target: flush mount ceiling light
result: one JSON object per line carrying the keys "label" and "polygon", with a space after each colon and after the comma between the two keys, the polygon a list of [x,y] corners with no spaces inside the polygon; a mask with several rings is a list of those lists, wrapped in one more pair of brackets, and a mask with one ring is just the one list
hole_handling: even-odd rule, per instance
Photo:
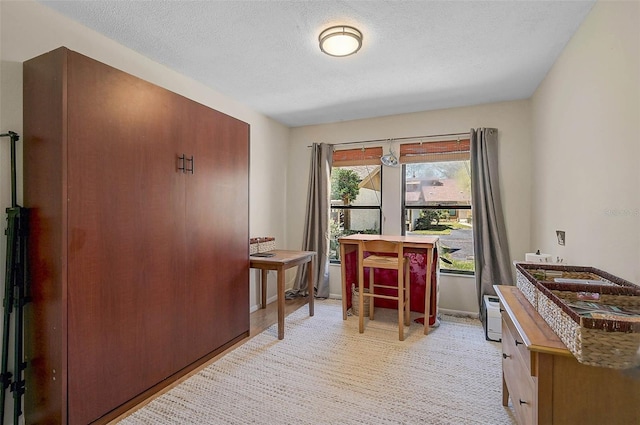
{"label": "flush mount ceiling light", "polygon": [[340,57],[348,56],[355,53],[361,48],[363,36],[359,30],[350,26],[341,25],[339,26],[333,26],[326,29],[319,34],[319,41],[320,49],[325,53],[331,56]]}

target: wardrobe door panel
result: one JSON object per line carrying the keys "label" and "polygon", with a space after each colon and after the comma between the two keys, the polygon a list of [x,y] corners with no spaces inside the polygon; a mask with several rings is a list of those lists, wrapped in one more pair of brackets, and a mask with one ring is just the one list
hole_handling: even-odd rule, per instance
{"label": "wardrobe door panel", "polygon": [[88,423],[147,389],[184,366],[173,351],[174,344],[181,338],[182,323],[175,319],[181,317],[182,307],[179,302],[184,264],[184,235],[181,229],[184,219],[184,176],[177,171],[177,153],[172,104],[173,94],[122,72],[77,54],[70,53],[68,71],[68,259],[68,402],[70,423]]}
{"label": "wardrobe door panel", "polygon": [[24,373],[28,389],[24,395],[25,420],[29,423],[66,423],[67,386],[66,377],[66,304],[62,302],[66,289],[66,188],[62,183],[64,171],[62,161],[66,151],[63,135],[66,131],[66,113],[62,95],[66,80],[63,66],[65,59],[63,52],[58,51],[35,61],[28,61],[23,64],[24,87],[24,204],[29,210],[29,238],[28,242],[29,288],[31,299],[25,306],[25,359],[29,360]]}
{"label": "wardrobe door panel", "polygon": [[148,390],[160,388],[195,367],[196,361],[212,354],[233,339],[249,333],[248,186],[249,125],[62,47],[24,63],[25,206],[30,208],[29,256],[31,301],[26,307],[25,352],[29,364],[26,371],[25,422],[83,424],[114,418]]}
{"label": "wardrobe door panel", "polygon": [[225,343],[249,330],[249,323],[248,196],[248,165],[249,129],[247,124],[193,102],[189,108],[191,120],[189,143],[185,146],[188,156],[194,155],[194,174],[188,174],[186,182],[186,232],[187,236],[186,281],[188,308],[186,316],[189,321],[186,329],[191,337],[191,356],[193,360],[203,356]]}

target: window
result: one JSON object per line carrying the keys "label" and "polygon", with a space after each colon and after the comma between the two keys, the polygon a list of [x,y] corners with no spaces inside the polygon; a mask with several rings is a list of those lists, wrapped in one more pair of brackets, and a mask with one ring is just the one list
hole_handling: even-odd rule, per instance
{"label": "window", "polygon": [[340,259],[338,238],[356,233],[375,234],[381,234],[381,192],[382,170],[379,159],[382,153],[382,148],[364,148],[349,150],[335,151],[333,157],[333,165],[331,175],[331,204],[330,227],[330,260],[337,263]]}
{"label": "window", "polygon": [[469,141],[464,140],[434,142],[400,145],[400,160],[403,164],[403,232],[407,235],[437,235],[440,239],[441,271],[468,274],[474,273],[473,241],[473,225],[471,203],[471,179]]}

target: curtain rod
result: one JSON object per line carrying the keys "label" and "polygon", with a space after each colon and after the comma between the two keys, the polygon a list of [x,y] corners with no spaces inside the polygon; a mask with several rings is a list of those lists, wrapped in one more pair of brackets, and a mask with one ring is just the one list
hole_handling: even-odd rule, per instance
{"label": "curtain rod", "polygon": [[[368,143],[385,142],[395,142],[400,141],[415,140],[429,138],[451,136],[470,136],[470,132],[466,132],[462,133],[454,133],[440,134],[420,136],[403,137],[397,138],[374,139],[370,140],[352,141],[347,142],[335,143],[329,145],[336,146],[354,144]],[[310,145],[306,147],[311,147]]]}

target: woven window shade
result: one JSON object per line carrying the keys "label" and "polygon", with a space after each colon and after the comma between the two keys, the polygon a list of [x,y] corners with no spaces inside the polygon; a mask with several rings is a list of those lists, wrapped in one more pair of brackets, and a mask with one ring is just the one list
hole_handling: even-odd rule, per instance
{"label": "woven window shade", "polygon": [[343,150],[336,150],[333,154],[333,167],[368,165],[379,165],[382,154],[382,147],[374,147],[370,148],[363,148]]}
{"label": "woven window shade", "polygon": [[405,144],[400,145],[400,157],[399,159],[401,163],[411,163],[432,162],[447,161],[470,160],[470,140],[467,139],[455,140],[415,143]]}

